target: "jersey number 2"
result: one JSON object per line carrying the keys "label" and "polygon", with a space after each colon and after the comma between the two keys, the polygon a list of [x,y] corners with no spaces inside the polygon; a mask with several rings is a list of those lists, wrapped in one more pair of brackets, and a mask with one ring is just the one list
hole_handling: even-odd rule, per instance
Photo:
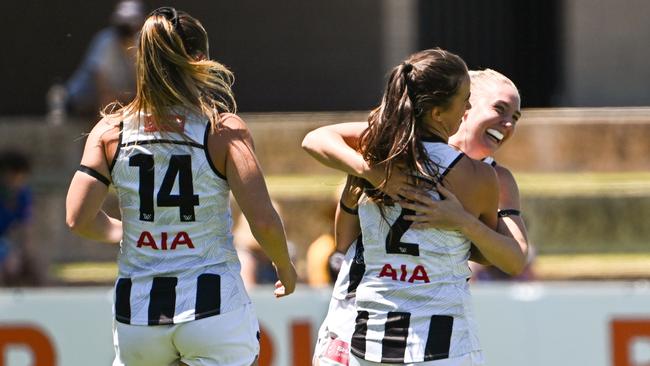
{"label": "jersey number 2", "polygon": [[404,219],[404,215],[415,215],[414,211],[407,209],[402,209],[399,216],[390,228],[386,240],[386,252],[390,254],[402,254],[406,255],[419,256],[419,245],[414,243],[406,243],[400,241],[402,237],[410,227],[413,221],[408,221]]}
{"label": "jersey number 2", "polygon": [[[157,195],[157,206],[162,207],[179,207],[180,213],[180,221],[184,222],[195,221],[195,217],[194,206],[199,205],[199,196],[194,194],[193,188],[191,164],[191,155],[172,155],[166,172]],[[140,220],[145,221],[154,221],[154,160],[152,155],[142,154],[133,155],[129,160],[129,165],[139,167],[139,173]],[[178,177],[178,194],[171,194],[172,189]]]}

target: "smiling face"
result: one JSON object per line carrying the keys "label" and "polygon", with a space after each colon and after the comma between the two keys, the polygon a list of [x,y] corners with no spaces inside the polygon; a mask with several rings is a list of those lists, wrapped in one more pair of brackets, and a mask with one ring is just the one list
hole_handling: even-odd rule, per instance
{"label": "smiling face", "polygon": [[471,108],[463,117],[463,121],[457,133],[449,139],[449,143],[457,147],[474,159],[482,159],[492,155],[513,135],[516,124],[521,114],[519,93],[513,84],[500,78],[488,78],[472,84]]}

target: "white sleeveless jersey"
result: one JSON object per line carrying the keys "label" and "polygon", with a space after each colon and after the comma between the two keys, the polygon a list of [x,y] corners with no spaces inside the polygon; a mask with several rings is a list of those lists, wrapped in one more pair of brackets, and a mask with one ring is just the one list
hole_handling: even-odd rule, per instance
{"label": "white sleeveless jersey", "polygon": [[240,276],[240,265],[232,241],[231,229],[232,223],[229,201],[229,187],[225,178],[212,164],[207,152],[208,118],[181,109],[176,117],[183,126],[184,133],[152,131],[134,117],[123,120],[119,148],[111,165],[111,176],[118,195],[123,225],[123,236],[118,257],[119,272],[116,284],[114,311],[117,322],[138,325],[151,325],[179,323],[227,312],[250,302]]}
{"label": "white sleeveless jersey", "polygon": [[361,234],[349,247],[345,254],[333,288],[333,292],[329,304],[327,314],[318,331],[317,341],[314,351],[314,357],[320,365],[341,364],[347,366],[347,361],[349,357],[349,346],[355,326],[355,321],[357,314],[355,304],[356,289],[362,278],[365,271],[365,265],[363,255],[363,243]]}
{"label": "white sleeveless jersey", "polygon": [[[480,349],[471,303],[468,280],[472,274],[468,266],[471,242],[458,232],[433,229],[409,229],[411,222],[403,219],[404,215],[413,213],[397,205],[390,207],[385,205],[383,218],[377,205],[368,199],[361,199],[359,213],[362,232],[365,263],[365,273],[356,291],[356,303],[357,313],[355,329],[351,341],[351,352],[356,356],[373,362],[394,363],[412,363],[457,357]],[[441,167],[444,176],[464,155],[446,144],[439,142],[426,142],[425,147],[431,159]],[[432,197],[439,199],[438,192],[432,191]]]}
{"label": "white sleeveless jersey", "polygon": [[349,247],[345,254],[333,288],[332,296],[334,299],[341,300],[353,298],[356,294],[356,290],[364,274],[365,270],[363,239],[361,234]]}

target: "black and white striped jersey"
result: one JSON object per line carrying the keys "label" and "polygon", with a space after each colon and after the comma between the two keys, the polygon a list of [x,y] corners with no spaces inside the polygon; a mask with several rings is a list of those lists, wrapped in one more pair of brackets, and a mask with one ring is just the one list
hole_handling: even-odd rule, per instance
{"label": "black and white striped jersey", "polygon": [[129,117],[122,122],[119,148],[111,165],[111,176],[117,192],[122,215],[123,233],[118,260],[119,271],[116,286],[114,311],[117,322],[138,325],[149,325],[179,323],[227,312],[250,302],[240,276],[240,265],[232,241],[231,229],[232,223],[229,201],[229,187],[224,176],[214,168],[207,152],[208,123],[207,118],[180,108],[173,113],[184,133],[153,131],[145,118]]}
{"label": "black and white striped jersey", "polygon": [[363,244],[363,238],[361,234],[350,246],[346,252],[343,260],[333,288],[332,297],[337,300],[343,300],[353,298],[356,294],[356,290],[362,278],[365,271],[365,265],[363,253],[364,249]]}
{"label": "black and white striped jersey", "polygon": [[[460,356],[480,349],[470,302],[470,295],[467,281],[471,275],[468,265],[471,242],[458,232],[433,229],[410,229],[410,222],[403,219],[403,215],[413,213],[397,205],[384,207],[384,217],[380,212],[378,206],[370,200],[361,198],[359,212],[364,245],[365,273],[356,291],[356,324],[351,343],[351,352],[358,357],[374,362],[395,363],[421,362]],[[432,160],[442,166],[442,174],[446,174],[464,155],[445,143],[428,141],[425,146]],[[431,191],[432,198],[439,199],[438,192]]]}
{"label": "black and white striped jersey", "polygon": [[[332,297],[338,300],[352,299],[356,295],[356,289],[361,280],[365,271],[365,264],[363,254],[363,240],[361,234],[349,247],[345,254],[333,288]],[[481,161],[494,167],[498,163],[491,157],[486,157]],[[444,175],[445,171],[439,172]]]}

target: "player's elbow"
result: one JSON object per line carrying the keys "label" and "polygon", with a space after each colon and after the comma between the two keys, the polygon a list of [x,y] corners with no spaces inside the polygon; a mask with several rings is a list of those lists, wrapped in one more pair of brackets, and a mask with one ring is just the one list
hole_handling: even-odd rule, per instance
{"label": "player's elbow", "polygon": [[77,215],[72,214],[68,212],[66,215],[66,224],[69,230],[76,234],[78,234],[83,231],[84,223]]}
{"label": "player's elbow", "polygon": [[299,146],[301,146],[303,150],[308,151],[306,152],[311,153],[313,150],[314,131],[310,131],[312,132],[308,132],[302,140],[302,144]]}
{"label": "player's elbow", "polygon": [[308,153],[312,155],[314,155],[317,151],[318,141],[319,139],[318,134],[316,131],[312,131],[308,133],[307,134],[303,139],[301,145],[302,148]]}
{"label": "player's elbow", "polygon": [[506,273],[511,276],[517,276],[523,273],[525,269],[526,265],[526,260],[525,256],[522,255],[520,259],[519,256],[517,259],[512,261],[505,268],[501,269]]}
{"label": "player's elbow", "polygon": [[69,230],[76,233],[77,232],[78,232],[80,227],[79,223],[75,219],[70,217],[66,217],[66,224]]}

